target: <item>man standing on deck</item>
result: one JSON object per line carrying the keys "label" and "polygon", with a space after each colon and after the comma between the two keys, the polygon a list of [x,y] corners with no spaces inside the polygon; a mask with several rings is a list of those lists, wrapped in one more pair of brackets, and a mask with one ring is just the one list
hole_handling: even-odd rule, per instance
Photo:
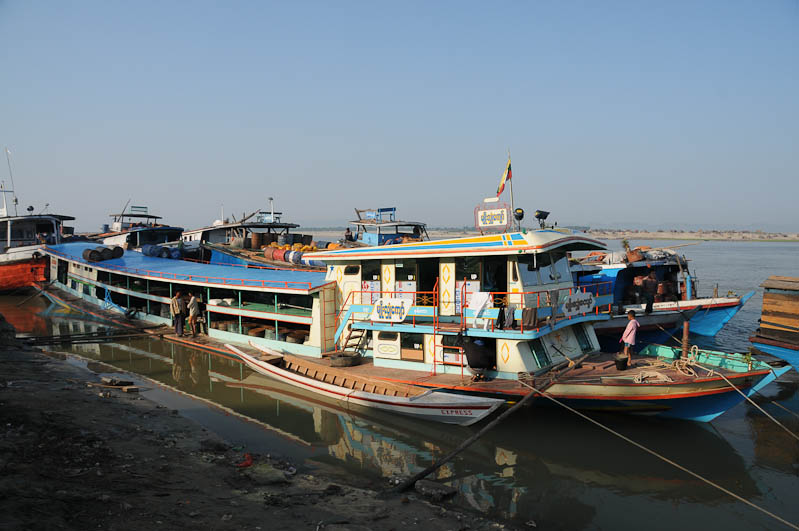
{"label": "man standing on deck", "polygon": [[628,317],[628,323],[620,341],[623,342],[624,348],[624,352],[627,356],[628,367],[632,365],[631,356],[632,348],[635,344],[637,331],[640,325],[636,319],[635,310],[629,310],[627,315]]}
{"label": "man standing on deck", "polygon": [[178,291],[170,301],[170,312],[174,323],[176,336],[180,337],[183,335],[184,327],[184,321],[186,313],[186,304],[184,298],[183,300],[182,292]]}
{"label": "man standing on deck", "polygon": [[192,291],[189,294],[190,299],[188,305],[188,310],[189,314],[188,321],[191,328],[192,333],[192,337],[197,337],[197,320],[199,316],[199,304],[196,296]]}

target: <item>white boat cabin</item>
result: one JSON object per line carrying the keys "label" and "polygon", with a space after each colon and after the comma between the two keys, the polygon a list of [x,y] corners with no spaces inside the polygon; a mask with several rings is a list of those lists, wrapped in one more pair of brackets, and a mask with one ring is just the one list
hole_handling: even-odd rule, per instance
{"label": "white boat cabin", "polygon": [[326,279],[337,282],[339,316],[335,340],[343,350],[354,348],[374,357],[375,366],[432,371],[463,372],[469,364],[464,355],[473,347],[489,352],[492,358],[491,369],[495,377],[515,379],[519,372],[535,372],[569,358],[600,349],[591,322],[607,319],[612,295],[609,282],[574,287],[567,257],[573,251],[604,249],[604,244],[569,230],[542,229],[538,230],[376,247],[343,249],[313,254],[314,258],[328,263]]}

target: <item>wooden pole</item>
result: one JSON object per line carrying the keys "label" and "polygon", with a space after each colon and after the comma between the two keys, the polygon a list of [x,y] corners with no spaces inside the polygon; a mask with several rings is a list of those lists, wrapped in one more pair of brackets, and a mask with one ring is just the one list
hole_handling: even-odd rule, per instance
{"label": "wooden pole", "polygon": [[687,318],[683,323],[682,346],[682,355],[683,359],[687,359],[690,346],[690,328],[689,324],[690,322]]}
{"label": "wooden pole", "polygon": [[[455,457],[458,454],[470,446],[485,434],[520,408],[525,403],[533,397],[538,395],[541,391],[535,391],[527,394],[518,402],[486,425],[479,431],[463,442],[454,450],[437,461],[432,465],[408,479],[396,487],[396,492],[402,492],[414,486],[417,481],[427,476]],[[589,356],[585,355],[575,360],[568,360],[574,364],[554,376],[541,388],[545,390],[555,383],[557,376],[565,374],[575,368],[579,367],[582,362]]]}

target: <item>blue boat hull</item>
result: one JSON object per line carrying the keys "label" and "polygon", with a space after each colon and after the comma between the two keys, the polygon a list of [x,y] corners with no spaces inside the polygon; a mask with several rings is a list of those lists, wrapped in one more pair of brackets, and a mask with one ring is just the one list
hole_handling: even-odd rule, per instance
{"label": "blue boat hull", "polygon": [[725,326],[728,321],[734,317],[747,301],[754,295],[754,291],[750,291],[740,299],[739,305],[732,307],[712,308],[698,311],[690,320],[690,329],[691,333],[703,336],[713,337]]}
{"label": "blue boat hull", "polygon": [[[746,399],[741,394],[731,388],[728,392],[712,394],[696,397],[652,400],[606,400],[584,399],[560,399],[576,409],[643,415],[694,421],[699,422],[710,422]],[[759,391],[784,373],[790,370],[790,366],[776,367],[755,385],[742,391],[748,397]]]}
{"label": "blue boat hull", "polygon": [[763,352],[771,355],[790,363],[799,372],[799,350],[791,349],[759,342],[754,337],[751,341],[754,347]]}

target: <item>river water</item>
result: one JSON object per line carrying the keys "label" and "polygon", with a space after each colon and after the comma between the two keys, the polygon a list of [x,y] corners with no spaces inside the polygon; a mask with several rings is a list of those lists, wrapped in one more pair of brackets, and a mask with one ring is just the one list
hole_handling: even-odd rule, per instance
{"label": "river water", "polygon": [[[460,489],[452,503],[522,527],[533,520],[542,529],[672,529],[677,528],[778,529],[779,523],[566,411],[547,407],[530,407],[508,419],[437,473],[437,478]],[[207,426],[248,451],[286,455],[310,473],[323,472],[351,483],[383,489],[393,476],[406,476],[423,469],[479,429],[439,425],[374,412],[348,411],[345,406],[303,395],[298,391],[253,373],[235,361],[147,337],[99,345],[78,345],[60,348],[141,376],[148,396]],[[799,444],[753,407],[742,403],[709,424],[638,417],[592,414],[599,421],[789,521],[799,523]],[[756,290],[756,294],[715,339],[695,337],[697,344],[721,350],[746,351],[750,333],[756,328],[762,300],[760,284],[769,274],[799,276],[799,243],[707,242],[683,249],[699,282],[699,295],[709,294],[717,283],[720,294]],[[0,312],[22,332],[33,335],[76,333],[98,329],[102,325],[53,308],[42,300],[0,296]],[[764,394],[793,411],[799,412],[799,379],[793,371],[764,390]],[[794,431],[799,431],[799,419],[761,399],[766,410]],[[681,242],[634,241],[633,245],[673,245]]]}

